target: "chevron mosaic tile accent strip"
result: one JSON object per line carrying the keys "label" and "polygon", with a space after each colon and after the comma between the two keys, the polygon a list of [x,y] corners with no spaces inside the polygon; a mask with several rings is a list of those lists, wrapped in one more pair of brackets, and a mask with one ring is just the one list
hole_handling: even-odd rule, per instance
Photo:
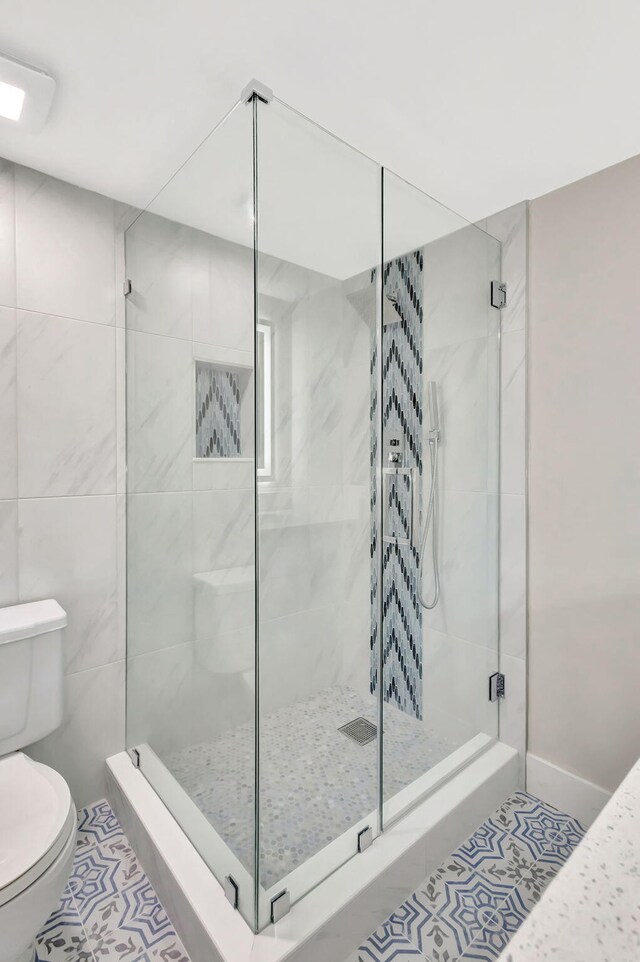
{"label": "chevron mosaic tile accent strip", "polygon": [[237,372],[207,362],[195,360],[196,429],[196,458],[216,458],[239,457],[241,452],[240,443],[240,403],[241,395],[239,378]]}
{"label": "chevron mosaic tile accent strip", "polygon": [[584,835],[583,827],[575,820],[525,792],[517,792],[509,798],[359,947],[347,962],[404,962],[409,959],[427,962],[491,962],[497,958]]}
{"label": "chevron mosaic tile accent strip", "polygon": [[[377,431],[379,400],[375,377],[377,362],[377,345],[372,346],[371,457],[372,560],[371,581],[370,690],[374,694],[379,682],[379,593],[381,589],[383,612],[382,653],[384,698],[417,719],[423,718],[422,671],[422,613],[417,594],[419,551],[413,544],[392,544],[379,539],[375,479],[375,468],[379,457]],[[423,285],[423,252],[417,250],[386,264],[383,273],[383,291],[392,303],[396,319],[385,323],[382,334],[382,406],[383,440],[395,434],[401,439],[405,467],[415,468],[417,484],[422,474]],[[385,507],[388,532],[407,536],[410,493],[406,479],[398,479],[386,487],[388,503]],[[378,583],[378,547],[382,553],[382,585]]]}
{"label": "chevron mosaic tile accent strip", "polygon": [[36,944],[36,962],[151,962],[190,962],[186,952],[108,803],[102,800],[78,813],[78,836],[72,873],[59,905],[40,932]]}

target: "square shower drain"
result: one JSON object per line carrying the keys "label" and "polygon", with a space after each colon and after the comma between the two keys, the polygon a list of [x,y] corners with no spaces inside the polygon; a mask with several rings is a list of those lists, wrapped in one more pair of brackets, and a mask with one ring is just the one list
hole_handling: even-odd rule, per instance
{"label": "square shower drain", "polygon": [[377,734],[377,727],[364,717],[358,717],[338,729],[338,730],[357,743],[362,746],[366,745],[375,739]]}

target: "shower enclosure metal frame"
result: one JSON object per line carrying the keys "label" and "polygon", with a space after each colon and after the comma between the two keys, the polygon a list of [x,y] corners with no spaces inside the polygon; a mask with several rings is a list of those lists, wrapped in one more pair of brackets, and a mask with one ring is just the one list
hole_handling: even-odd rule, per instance
{"label": "shower enclosure metal frame", "polygon": [[[383,345],[385,337],[385,268],[400,263],[407,253],[424,247],[417,239],[424,225],[428,226],[436,244],[441,237],[446,239],[458,231],[470,250],[469,261],[483,284],[486,279],[486,302],[491,307],[489,284],[500,281],[500,256],[498,243],[475,225],[470,225],[395,175],[315,125],[275,97],[262,85],[253,82],[243,92],[241,99],[201,146],[199,152],[232,115],[244,111],[250,116],[251,142],[251,258],[253,329],[253,372],[248,371],[249,385],[245,390],[252,395],[253,415],[252,457],[253,467],[253,656],[254,678],[253,727],[253,871],[240,876],[242,869],[236,856],[222,858],[222,849],[229,846],[212,824],[208,829],[201,817],[196,824],[194,799],[180,786],[152,743],[152,736],[143,740],[128,725],[127,744],[135,761],[201,853],[224,888],[228,898],[256,932],[279,920],[293,904],[350,858],[362,852],[383,831],[429,793],[462,769],[494,742],[497,736],[497,705],[484,728],[470,728],[471,737],[457,738],[460,743],[429,769],[414,772],[400,790],[385,790],[385,729],[393,699],[393,683],[387,693],[388,670],[382,632],[388,618],[383,591],[384,574],[382,561],[386,522],[384,474],[389,441],[384,409],[385,375],[383,361]],[[328,138],[342,150],[360,158],[367,165],[374,165],[379,175],[376,218],[379,224],[379,239],[375,261],[370,264],[374,310],[369,316],[372,326],[372,436],[374,448],[371,526],[377,541],[369,546],[378,578],[375,599],[375,624],[370,642],[373,674],[371,683],[377,727],[375,791],[375,805],[362,812],[341,838],[337,838],[271,885],[261,883],[261,847],[264,843],[261,827],[261,790],[265,776],[262,761],[261,725],[266,709],[263,705],[264,662],[261,669],[261,608],[262,576],[270,565],[262,556],[264,552],[260,497],[262,480],[257,471],[259,448],[258,426],[262,417],[260,393],[257,389],[256,368],[259,356],[259,325],[264,323],[261,308],[261,273],[263,267],[263,255],[261,223],[264,214],[260,206],[262,191],[269,172],[261,169],[261,121],[276,107],[295,125],[307,125],[319,139]],[[496,607],[495,632],[490,617],[485,656],[487,675],[496,672],[498,663],[497,606],[497,546],[498,516],[491,514],[494,495],[497,503],[497,481],[487,481],[487,569],[493,569],[495,584],[489,588],[490,598],[486,607]],[[423,577],[423,553],[415,540],[423,529],[419,522],[423,490],[423,469],[417,465],[406,469],[401,464],[399,469],[407,471],[413,530],[405,546],[416,562],[419,580]],[[492,370],[493,356],[499,353],[499,319],[493,328],[490,319],[487,323],[486,345],[481,345],[478,352],[489,371],[487,378],[499,376],[499,366]],[[131,398],[138,391],[138,357],[133,344],[140,331],[134,324],[127,332],[127,354],[134,359],[127,367],[128,412]],[[128,650],[128,708],[130,717],[139,713],[141,684],[136,690],[133,662],[138,655]],[[139,443],[134,419],[128,414],[127,437],[128,460],[136,461]],[[486,455],[488,476],[496,469],[490,462],[498,459],[498,432],[495,424],[488,427],[488,444],[493,444],[492,452]],[[128,619],[132,617],[129,602],[135,606],[136,558],[130,557]],[[141,496],[128,480],[127,514],[133,512],[131,530],[137,526],[135,499]],[[139,218],[165,216],[163,205],[156,202],[164,195],[162,190]],[[407,202],[417,209],[416,222],[409,216],[406,230],[407,246],[403,247],[402,211]],[[429,448],[440,444],[440,425],[434,422],[431,431],[425,435]],[[488,422],[492,417],[491,404],[498,401],[495,381],[488,388],[487,412]],[[408,575],[412,592],[420,599],[422,579],[416,586],[414,575]],[[128,552],[135,556],[137,551],[133,534],[128,533]],[[478,675],[477,680],[478,691],[486,692],[486,676]],[[418,378],[421,392],[428,372],[423,375],[421,355]],[[419,619],[420,639],[413,638],[414,645],[424,645],[424,633]],[[405,542],[396,536],[389,541],[395,551]],[[446,352],[448,344],[431,348],[433,356]],[[437,209],[438,224],[431,230],[431,211]],[[197,154],[197,150],[167,186],[174,182]],[[432,486],[433,498],[443,495],[435,489],[438,477],[434,475]],[[429,528],[427,519],[423,542],[425,550]],[[434,633],[445,636],[439,620]],[[461,418],[454,404],[452,418]],[[413,714],[416,722],[421,721],[421,711]],[[436,572],[436,606],[439,594]],[[438,538],[438,524],[431,531]],[[251,886],[251,900],[246,889],[249,882]],[[137,219],[128,230],[135,232]],[[238,869],[227,869],[235,862]],[[442,578],[446,590],[446,571]],[[133,277],[134,295],[137,279]]]}

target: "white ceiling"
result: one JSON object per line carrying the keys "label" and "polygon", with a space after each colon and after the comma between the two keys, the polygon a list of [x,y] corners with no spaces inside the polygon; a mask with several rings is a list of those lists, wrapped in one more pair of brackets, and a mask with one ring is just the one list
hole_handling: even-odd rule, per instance
{"label": "white ceiling", "polygon": [[533,197],[640,152],[637,96],[640,89],[640,4],[635,0],[424,0],[264,0],[260,2],[200,0],[0,0],[0,52],[39,65],[56,77],[58,88],[50,119],[40,134],[0,127],[0,155],[136,205],[145,205],[237,98],[242,87],[253,75],[272,87],[280,98],[472,220],[528,197]]}

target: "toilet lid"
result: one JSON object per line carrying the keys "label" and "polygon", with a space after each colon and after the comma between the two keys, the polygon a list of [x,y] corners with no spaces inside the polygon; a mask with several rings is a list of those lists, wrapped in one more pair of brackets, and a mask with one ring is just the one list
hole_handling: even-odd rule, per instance
{"label": "toilet lid", "polygon": [[64,779],[57,772],[32,760],[19,751],[0,758],[0,905],[8,887],[14,888],[14,884],[23,876],[33,879],[32,869],[37,865],[41,875],[57,856],[61,842],[69,832],[69,814],[72,807],[70,791]]}

